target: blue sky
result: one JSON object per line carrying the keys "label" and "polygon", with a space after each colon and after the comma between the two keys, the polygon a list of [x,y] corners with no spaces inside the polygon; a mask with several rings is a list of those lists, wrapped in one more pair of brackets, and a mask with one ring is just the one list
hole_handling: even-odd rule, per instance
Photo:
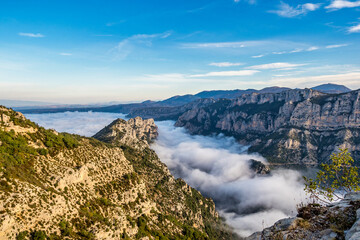
{"label": "blue sky", "polygon": [[62,103],[88,103],[112,101],[137,101],[149,99],[162,99],[178,94],[195,93],[203,90],[261,88],[269,86],[308,87],[329,82],[344,84],[354,89],[360,88],[360,1],[334,0],[305,1],[249,0],[196,0],[168,1],[159,0],[77,1],[1,0],[0,5],[0,95],[2,99],[32,100]]}

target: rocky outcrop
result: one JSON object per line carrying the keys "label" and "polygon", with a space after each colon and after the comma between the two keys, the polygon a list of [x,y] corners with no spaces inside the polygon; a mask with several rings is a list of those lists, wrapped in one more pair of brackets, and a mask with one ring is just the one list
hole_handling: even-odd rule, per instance
{"label": "rocky outcrop", "polygon": [[341,94],[327,94],[309,89],[291,90],[278,93],[252,94],[244,95],[234,100],[223,99],[217,100],[210,104],[189,110],[179,117],[176,126],[185,127],[191,134],[205,134],[222,133],[235,137],[243,144],[251,145],[249,151],[259,152],[269,159],[272,163],[309,164],[315,164],[327,160],[330,155],[340,147],[347,147],[353,154],[355,158],[360,160],[360,143],[357,139],[360,133],[360,90]]}
{"label": "rocky outcrop", "polygon": [[93,136],[98,140],[116,145],[127,145],[137,149],[143,149],[147,148],[152,141],[158,136],[157,127],[152,119],[143,120],[140,116],[126,121],[122,119],[118,119],[114,121],[96,134]]}
{"label": "rocky outcrop", "polygon": [[254,234],[247,238],[247,240],[274,240],[278,239],[291,240],[296,240],[309,239],[316,240],[339,239],[354,240],[359,239],[360,235],[360,193],[352,193],[345,196],[345,198],[339,202],[326,206],[322,206],[318,204],[311,204],[299,208],[297,217],[285,219],[281,219],[272,226]]}
{"label": "rocky outcrop", "polygon": [[250,169],[256,174],[263,175],[270,174],[270,168],[262,162],[252,159],[249,160],[250,165]]}
{"label": "rocky outcrop", "polygon": [[153,139],[156,135],[156,128],[151,120],[132,119],[127,122],[118,119],[114,125],[122,128],[108,128],[105,137],[116,140],[114,144],[102,142],[92,138],[88,138],[47,130],[36,125],[10,109],[3,108],[0,113],[2,117],[1,126],[18,126],[25,129],[33,128],[35,132],[28,132],[0,129],[0,239],[188,239],[231,239],[235,237],[219,218],[212,200],[204,197],[197,191],[186,184],[183,180],[174,178],[164,164],[160,161],[155,152],[145,146],[143,141]]}

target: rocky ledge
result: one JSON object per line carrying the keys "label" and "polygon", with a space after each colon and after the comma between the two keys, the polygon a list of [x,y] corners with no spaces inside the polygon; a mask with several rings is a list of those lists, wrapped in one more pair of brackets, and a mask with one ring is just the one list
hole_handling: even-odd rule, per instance
{"label": "rocky ledge", "polygon": [[273,240],[277,239],[292,240],[308,239],[315,240],[341,239],[350,240],[360,239],[360,193],[352,193],[345,196],[343,200],[326,206],[322,206],[318,204],[311,204],[299,208],[297,217],[280,220],[270,227],[265,229],[261,232],[255,233],[245,240]]}

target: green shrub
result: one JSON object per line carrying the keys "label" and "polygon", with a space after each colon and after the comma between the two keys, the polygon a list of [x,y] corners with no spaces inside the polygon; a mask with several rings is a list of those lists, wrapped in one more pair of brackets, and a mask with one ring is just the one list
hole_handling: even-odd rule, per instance
{"label": "green shrub", "polygon": [[340,152],[331,156],[330,159],[331,160],[329,164],[321,164],[322,170],[318,171],[316,179],[312,179],[304,177],[305,182],[305,191],[310,194],[310,197],[315,200],[330,202],[338,199],[342,199],[338,192],[346,193],[360,191],[360,180],[358,171],[357,167],[353,165],[354,161],[347,149],[340,149]]}

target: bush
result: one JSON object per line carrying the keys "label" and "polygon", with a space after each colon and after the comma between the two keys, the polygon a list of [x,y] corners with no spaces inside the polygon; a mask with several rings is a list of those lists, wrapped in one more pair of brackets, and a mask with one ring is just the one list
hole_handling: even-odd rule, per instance
{"label": "bush", "polygon": [[321,164],[322,170],[318,171],[316,179],[312,179],[304,177],[305,183],[305,191],[310,194],[310,198],[314,200],[328,203],[337,200],[342,199],[341,194],[346,193],[352,192],[356,192],[360,190],[359,184],[360,180],[358,172],[358,168],[354,165],[354,161],[347,149],[340,149],[340,152],[331,156],[330,159],[331,160],[329,164]]}

